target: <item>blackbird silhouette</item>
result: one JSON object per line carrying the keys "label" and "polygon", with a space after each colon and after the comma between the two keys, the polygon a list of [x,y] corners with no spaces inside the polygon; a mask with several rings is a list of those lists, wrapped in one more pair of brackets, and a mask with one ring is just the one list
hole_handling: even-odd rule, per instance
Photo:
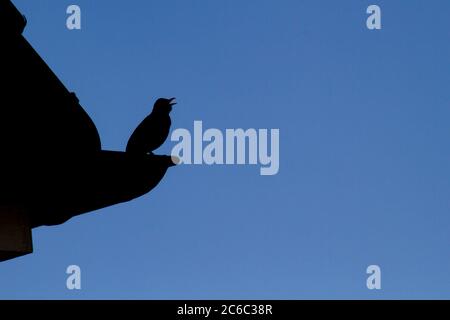
{"label": "blackbird silhouette", "polygon": [[172,110],[172,106],[176,104],[175,98],[168,99],[160,98],[155,103],[152,111],[137,127],[132,134],[127,144],[126,152],[134,154],[153,154],[153,151],[160,147],[166,140],[169,134],[171,123],[170,113]]}

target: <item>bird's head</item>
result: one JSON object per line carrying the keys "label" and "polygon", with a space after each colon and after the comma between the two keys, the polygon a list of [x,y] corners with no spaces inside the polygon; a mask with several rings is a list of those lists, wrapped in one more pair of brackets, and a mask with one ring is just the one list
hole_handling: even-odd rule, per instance
{"label": "bird's head", "polygon": [[172,106],[176,104],[175,98],[165,99],[167,98],[160,98],[155,102],[153,110],[157,112],[159,112],[170,113],[172,110]]}

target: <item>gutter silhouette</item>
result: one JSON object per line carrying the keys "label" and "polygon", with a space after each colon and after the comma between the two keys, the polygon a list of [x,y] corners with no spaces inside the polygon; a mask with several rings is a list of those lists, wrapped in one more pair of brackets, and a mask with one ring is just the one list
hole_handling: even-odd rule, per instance
{"label": "gutter silhouette", "polygon": [[157,186],[165,174],[168,168],[174,165],[170,156],[139,154],[102,150],[100,137],[94,123],[79,103],[76,95],[68,90],[22,35],[27,21],[10,1],[0,0],[0,39],[1,43],[0,58],[0,145],[1,149],[0,170],[0,261],[9,259],[32,252],[31,228],[63,224],[72,217],[134,199],[147,193]]}

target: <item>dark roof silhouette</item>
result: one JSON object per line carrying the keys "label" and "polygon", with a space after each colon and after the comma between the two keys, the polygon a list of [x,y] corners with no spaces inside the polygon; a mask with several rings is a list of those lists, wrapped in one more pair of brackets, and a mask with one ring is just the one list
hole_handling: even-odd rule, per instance
{"label": "dark roof silhouette", "polygon": [[1,40],[0,61],[0,177],[0,261],[19,256],[32,251],[30,230],[35,227],[61,224],[75,216],[130,200],[143,195],[153,189],[165,175],[167,168],[173,165],[170,156],[161,156],[110,151],[102,150],[99,134],[93,122],[81,106],[76,96],[67,89],[22,35],[27,21],[10,1],[0,0],[0,34]]}

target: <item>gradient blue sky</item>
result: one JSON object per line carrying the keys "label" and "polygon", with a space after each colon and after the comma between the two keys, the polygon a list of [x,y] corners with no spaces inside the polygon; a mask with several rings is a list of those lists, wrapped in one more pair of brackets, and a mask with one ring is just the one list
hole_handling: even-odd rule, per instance
{"label": "gradient blue sky", "polygon": [[[75,91],[100,132],[104,149],[123,150],[131,131],[148,113],[157,96],[177,96],[179,103],[172,116],[174,128],[192,128],[193,120],[202,120],[205,128],[280,128],[280,172],[277,176],[262,177],[257,166],[182,166],[171,169],[155,191],[132,202],[77,217],[62,226],[39,228],[33,232],[35,253],[0,265],[0,298],[115,299],[162,299],[263,298],[286,299],[321,298],[450,298],[450,2],[446,0],[375,1],[221,0],[88,1],[14,0],[28,20],[25,36],[69,88]],[[365,25],[367,7],[373,3],[382,6],[383,30],[370,32]],[[82,8],[82,31],[67,31],[65,24],[67,6],[74,3]],[[66,290],[66,266],[77,263],[82,268],[82,291]],[[382,268],[382,291],[371,291],[366,288],[366,267],[375,263]],[[169,152],[173,144],[169,140],[160,152]]]}

